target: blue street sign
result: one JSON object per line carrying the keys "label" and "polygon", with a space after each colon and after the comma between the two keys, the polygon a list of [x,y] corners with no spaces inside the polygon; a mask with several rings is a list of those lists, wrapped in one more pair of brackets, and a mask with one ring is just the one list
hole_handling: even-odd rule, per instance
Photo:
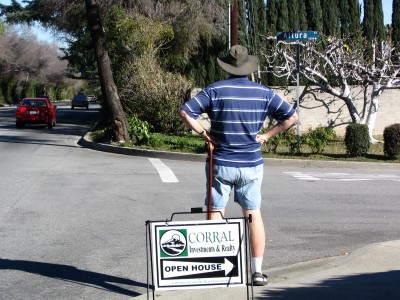
{"label": "blue street sign", "polygon": [[295,32],[277,32],[276,34],[277,40],[294,41],[296,41],[317,40],[319,35],[317,31],[299,31]]}

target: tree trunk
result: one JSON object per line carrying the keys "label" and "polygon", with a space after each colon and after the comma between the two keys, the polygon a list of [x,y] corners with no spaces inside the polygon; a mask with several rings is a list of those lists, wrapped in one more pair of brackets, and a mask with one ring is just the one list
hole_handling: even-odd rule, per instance
{"label": "tree trunk", "polygon": [[368,127],[369,133],[369,138],[371,143],[379,143],[379,141],[373,138],[372,134],[377,116],[379,108],[379,99],[382,92],[381,88],[380,88],[379,84],[374,84],[371,96],[371,101],[370,105],[367,119],[366,123]]}
{"label": "tree trunk", "polygon": [[113,137],[114,141],[119,142],[129,140],[128,125],[125,113],[124,112],[119,98],[117,88],[114,81],[112,72],[111,63],[106,46],[105,37],[101,21],[98,5],[95,0],[85,0],[87,20],[96,55],[99,77],[103,96],[108,108],[110,109],[110,114],[113,122],[114,130],[114,135]]}

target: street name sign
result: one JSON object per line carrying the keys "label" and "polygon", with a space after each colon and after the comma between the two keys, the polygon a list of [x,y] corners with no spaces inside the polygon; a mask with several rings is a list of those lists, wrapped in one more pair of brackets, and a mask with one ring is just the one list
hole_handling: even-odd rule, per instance
{"label": "street name sign", "polygon": [[245,219],[241,218],[217,221],[198,221],[150,222],[150,228],[154,289],[160,290],[219,287],[236,286],[242,286],[246,284],[246,267],[242,267],[246,262],[245,252],[246,250]]}
{"label": "street name sign", "polygon": [[294,32],[290,31],[291,32],[277,32],[276,34],[277,40],[292,41],[302,41],[313,40],[317,40],[319,36],[317,31],[298,31]]}

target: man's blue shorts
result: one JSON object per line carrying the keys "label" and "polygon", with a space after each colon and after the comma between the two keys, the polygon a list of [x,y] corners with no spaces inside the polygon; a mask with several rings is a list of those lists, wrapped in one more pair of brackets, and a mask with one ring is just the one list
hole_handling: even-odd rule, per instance
{"label": "man's blue shorts", "polygon": [[[213,165],[212,209],[224,209],[226,206],[233,188],[234,191],[234,201],[238,203],[243,209],[252,210],[260,208],[261,202],[261,188],[263,177],[263,164],[253,167],[241,167],[241,168]],[[209,165],[207,162],[206,165],[207,191],[209,184]],[[206,207],[208,204],[208,191],[205,201]]]}

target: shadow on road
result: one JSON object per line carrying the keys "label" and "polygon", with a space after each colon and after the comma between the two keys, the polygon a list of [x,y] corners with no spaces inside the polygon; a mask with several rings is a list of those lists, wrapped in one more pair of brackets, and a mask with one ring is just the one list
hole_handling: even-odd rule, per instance
{"label": "shadow on road", "polygon": [[400,299],[400,291],[399,287],[400,277],[400,270],[394,270],[386,272],[363,274],[359,274],[329,279],[320,282],[311,286],[291,287],[278,289],[264,290],[262,295],[257,297],[256,300],[271,299],[299,300],[301,299],[314,300],[318,299],[331,300],[335,299],[346,300],[373,300],[377,299],[394,300]]}
{"label": "shadow on road", "polygon": [[0,270],[17,270],[48,277],[72,282],[106,290],[112,292],[134,297],[141,295],[138,293],[117,285],[128,285],[134,287],[142,287],[146,288],[147,284],[138,282],[128,279],[100,273],[89,271],[79,269],[73,266],[58,264],[40,262],[21,260],[0,259]]}

